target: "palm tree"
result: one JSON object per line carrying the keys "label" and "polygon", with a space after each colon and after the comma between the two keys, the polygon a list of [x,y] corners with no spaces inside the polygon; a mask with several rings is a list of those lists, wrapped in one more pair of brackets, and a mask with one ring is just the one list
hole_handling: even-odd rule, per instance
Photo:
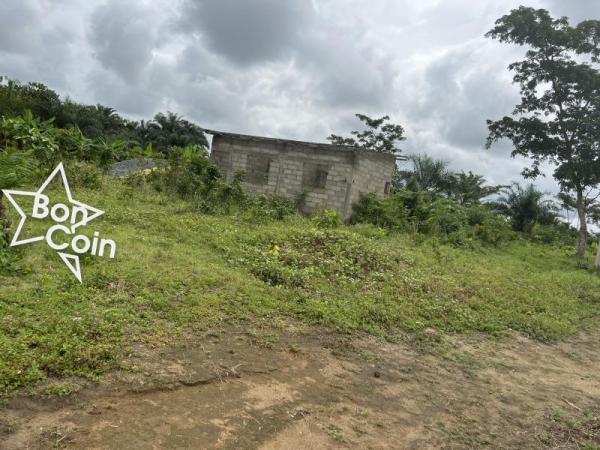
{"label": "palm tree", "polygon": [[537,189],[532,183],[524,188],[518,183],[514,183],[509,187],[505,189],[505,195],[500,197],[495,203],[497,210],[510,218],[514,229],[518,231],[530,233],[536,223],[545,224],[555,223],[557,219],[557,208],[553,201],[544,199],[545,194]]}
{"label": "palm tree", "polygon": [[405,189],[417,192],[426,191],[437,193],[445,191],[449,183],[451,174],[448,169],[448,162],[436,159],[424,154],[422,155],[411,155],[407,158],[413,166],[408,170],[401,170],[396,173],[394,181],[394,187],[399,190]]}
{"label": "palm tree", "polygon": [[190,145],[198,145],[206,147],[208,143],[201,128],[195,124],[184,119],[172,112],[167,112],[166,114],[160,113],[156,114],[153,120],[146,122],[141,122],[139,127],[140,139],[143,145],[151,144],[158,150],[166,153],[171,146],[184,148]]}
{"label": "palm tree", "polygon": [[486,181],[484,177],[473,173],[470,170],[468,173],[462,172],[449,175],[447,183],[447,196],[456,200],[460,203],[465,205],[472,204],[479,204],[483,198],[496,194],[508,186],[485,186]]}

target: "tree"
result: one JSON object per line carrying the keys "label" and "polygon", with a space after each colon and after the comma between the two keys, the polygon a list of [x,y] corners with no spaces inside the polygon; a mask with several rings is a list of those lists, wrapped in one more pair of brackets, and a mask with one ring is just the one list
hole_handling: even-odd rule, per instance
{"label": "tree", "polygon": [[500,41],[529,47],[525,59],[511,64],[508,69],[514,72],[513,82],[520,86],[521,100],[510,117],[506,116],[498,121],[488,121],[489,135],[487,141],[488,148],[496,141],[505,138],[511,140],[514,147],[512,156],[522,155],[532,158],[532,165],[522,172],[526,177],[535,177],[541,174],[541,163],[549,163],[555,166],[553,175],[564,192],[575,192],[576,206],[580,223],[577,246],[577,256],[584,256],[587,243],[587,214],[586,201],[600,181],[600,74],[594,65],[600,60],[600,21],[590,20],[582,22],[575,27],[570,26],[567,18],[553,19],[546,10],[529,8],[521,6],[496,21],[496,26],[485,35]]}
{"label": "tree", "polygon": [[470,171],[467,173],[463,172],[450,174],[445,183],[447,196],[454,199],[463,205],[478,204],[484,198],[497,193],[507,186],[500,185],[494,186],[485,186],[486,181],[484,177],[473,173]]}
{"label": "tree", "polygon": [[362,148],[372,151],[395,154],[401,151],[395,147],[396,143],[406,139],[403,135],[404,131],[403,127],[397,124],[385,123],[390,120],[389,116],[384,116],[378,119],[374,119],[362,114],[356,114],[357,118],[366,125],[367,129],[363,131],[352,131],[351,134],[356,137],[341,137],[332,133],[327,139],[334,145],[350,146]]}
{"label": "tree", "polygon": [[545,195],[531,184],[524,188],[519,183],[513,183],[513,185],[505,189],[505,195],[496,200],[494,203],[498,212],[504,214],[510,218],[513,228],[517,231],[528,233],[532,230],[534,225],[537,223],[548,225],[556,222],[557,218],[557,209],[555,204],[550,200],[544,200]]}
{"label": "tree", "polygon": [[143,145],[152,144],[153,147],[164,153],[168,152],[169,147],[179,147],[183,148],[192,145],[199,145],[206,148],[208,144],[202,128],[182,118],[178,115],[169,111],[166,114],[161,113],[155,114],[153,121],[144,122],[142,121],[139,127],[139,131],[140,139]]}
{"label": "tree", "polygon": [[394,178],[394,188],[397,190],[406,189],[416,192],[427,191],[437,193],[443,192],[447,189],[451,174],[448,169],[448,162],[441,160],[437,160],[427,155],[411,155],[407,157],[410,162],[412,167],[406,170],[398,170]]}
{"label": "tree", "polygon": [[0,75],[0,116],[15,116],[24,114],[27,111],[31,111],[33,115],[44,120],[48,120],[54,117],[59,111],[61,107],[61,102],[58,94],[41,83],[33,82],[22,84],[18,81]]}
{"label": "tree", "polygon": [[[585,199],[585,204],[586,214],[588,222],[598,225],[600,222],[600,204],[597,200],[598,196],[591,198],[589,197]],[[577,209],[576,204],[577,202],[575,197],[566,192],[560,192],[557,196],[560,203],[560,207],[567,212],[567,219],[570,220],[570,212]]]}

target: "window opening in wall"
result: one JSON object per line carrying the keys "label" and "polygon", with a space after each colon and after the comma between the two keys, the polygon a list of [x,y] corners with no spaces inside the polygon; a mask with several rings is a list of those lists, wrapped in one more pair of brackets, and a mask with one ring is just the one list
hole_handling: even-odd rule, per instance
{"label": "window opening in wall", "polygon": [[329,166],[320,164],[310,163],[304,163],[303,172],[303,181],[302,183],[304,187],[323,189],[326,187],[327,180],[329,172]]}
{"label": "window opening in wall", "polygon": [[249,154],[247,158],[246,167],[246,182],[257,185],[264,185],[268,183],[271,160],[268,156],[259,154]]}

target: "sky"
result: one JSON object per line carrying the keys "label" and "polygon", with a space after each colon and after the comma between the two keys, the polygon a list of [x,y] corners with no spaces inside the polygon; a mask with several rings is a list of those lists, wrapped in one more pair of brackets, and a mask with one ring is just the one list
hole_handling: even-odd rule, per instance
{"label": "sky", "polygon": [[[452,170],[469,170],[486,176],[491,185],[522,181],[520,173],[528,160],[510,158],[510,143],[503,142],[486,151],[484,145],[487,134],[486,119],[496,119],[510,113],[519,98],[507,65],[524,56],[525,49],[484,38],[484,34],[493,27],[495,20],[522,4],[549,10],[553,16],[568,16],[573,24],[586,19],[600,19],[600,1],[588,0],[171,0],[1,0],[0,5],[0,74],[24,81],[39,81],[74,101],[111,106],[124,116],[135,119],[150,118],[157,112],[170,110],[208,129],[321,142],[331,133],[344,135],[361,126],[354,114],[387,115],[405,128],[407,139],[399,145],[404,154],[425,153],[447,161]],[[537,180],[537,184],[551,193],[557,190],[551,176]]]}

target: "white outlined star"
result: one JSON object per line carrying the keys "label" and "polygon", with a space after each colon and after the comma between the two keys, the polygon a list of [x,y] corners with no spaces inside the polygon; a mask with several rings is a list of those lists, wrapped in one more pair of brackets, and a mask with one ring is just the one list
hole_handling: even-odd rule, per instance
{"label": "white outlined star", "polygon": [[[1,190],[20,216],[20,220],[15,233],[11,241],[10,246],[17,246],[45,240],[45,235],[22,239],[20,237],[24,225],[27,219],[27,215],[14,199],[14,196],[23,196],[36,197],[41,195],[55,177],[60,174],[63,186],[67,195],[68,201],[73,205],[86,210],[86,212],[92,212],[89,216],[86,213],[80,221],[72,224],[70,228],[72,234],[78,228],[86,224],[104,214],[104,211],[98,209],[73,199],[68,182],[62,161],[53,171],[44,182],[38,191],[33,192],[29,191],[9,190]],[[80,282],[82,282],[79,257],[80,256],[62,252],[57,252],[63,261]]]}

